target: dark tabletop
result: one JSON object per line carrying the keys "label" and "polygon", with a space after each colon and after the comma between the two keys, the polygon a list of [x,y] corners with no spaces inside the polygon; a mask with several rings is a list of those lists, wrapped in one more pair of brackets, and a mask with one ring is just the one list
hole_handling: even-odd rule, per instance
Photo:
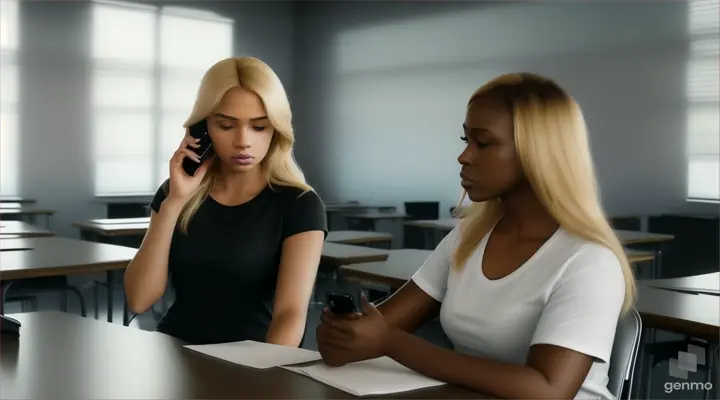
{"label": "dark tabletop", "polygon": [[[0,399],[164,399],[295,398],[314,399],[349,398],[353,396],[298,374],[277,368],[257,370],[240,366],[197,353],[182,347],[182,343],[166,335],[85,318],[70,314],[57,312],[38,312],[12,315],[22,323],[20,339],[3,335],[0,341]],[[443,386],[426,390],[397,394],[396,398],[482,398],[482,395],[451,386]]]}

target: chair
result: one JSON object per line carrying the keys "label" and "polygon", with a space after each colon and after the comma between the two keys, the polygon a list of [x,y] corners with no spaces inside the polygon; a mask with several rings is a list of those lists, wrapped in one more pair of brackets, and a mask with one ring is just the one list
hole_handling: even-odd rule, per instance
{"label": "chair", "polygon": [[612,350],[608,373],[609,381],[607,386],[609,391],[618,399],[622,399],[623,389],[626,381],[628,382],[626,399],[630,399],[631,395],[633,380],[633,374],[639,349],[642,330],[642,321],[640,315],[635,309],[631,309],[626,315],[622,316],[618,322]]}
{"label": "chair", "polygon": [[[63,276],[51,277],[29,278],[18,280],[3,281],[0,287],[4,294],[3,297],[12,300],[29,301],[35,312],[37,309],[37,299],[34,293],[45,292],[53,292],[62,294],[60,309],[64,312],[67,312],[67,294],[72,292],[77,298],[79,303],[81,316],[86,318],[86,304],[83,296],[79,289],[69,284],[67,278]],[[0,311],[2,307],[0,304]]]}

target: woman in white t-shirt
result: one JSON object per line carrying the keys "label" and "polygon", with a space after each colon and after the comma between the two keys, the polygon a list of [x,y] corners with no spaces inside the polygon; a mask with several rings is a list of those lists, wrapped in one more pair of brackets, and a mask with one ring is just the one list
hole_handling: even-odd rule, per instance
{"label": "woman in white t-shirt", "polygon": [[[473,204],[464,211],[462,223],[445,238],[409,282],[376,308],[364,301],[364,313],[336,317],[326,310],[317,332],[318,348],[327,364],[335,366],[385,355],[424,375],[501,398],[613,398],[607,389],[608,368],[618,317],[633,306],[636,286],[624,250],[607,221],[599,199],[584,119],[577,102],[554,82],[532,74],[522,73],[499,76],[476,91],[469,101],[463,128],[467,146],[457,160],[462,165],[461,184]],[[455,349],[444,349],[412,335],[419,326],[437,315]]]}

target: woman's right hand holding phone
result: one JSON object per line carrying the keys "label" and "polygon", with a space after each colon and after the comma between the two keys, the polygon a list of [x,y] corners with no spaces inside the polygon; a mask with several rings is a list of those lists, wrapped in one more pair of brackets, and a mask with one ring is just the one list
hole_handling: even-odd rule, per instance
{"label": "woman's right hand holding phone", "polygon": [[170,160],[169,166],[170,178],[170,186],[168,195],[168,199],[173,199],[184,204],[187,199],[193,194],[200,184],[207,171],[211,160],[206,160],[197,170],[193,176],[188,175],[185,171],[182,166],[184,158],[188,158],[196,162],[200,162],[200,159],[192,149],[200,147],[199,140],[191,137],[187,128],[185,135],[178,148]]}

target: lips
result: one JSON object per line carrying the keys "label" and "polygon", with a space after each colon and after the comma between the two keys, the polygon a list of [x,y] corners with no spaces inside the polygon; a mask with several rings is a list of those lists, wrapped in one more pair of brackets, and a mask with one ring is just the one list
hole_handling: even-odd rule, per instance
{"label": "lips", "polygon": [[233,159],[242,160],[249,160],[255,158],[248,154],[239,154],[241,155],[236,155],[232,157]]}

